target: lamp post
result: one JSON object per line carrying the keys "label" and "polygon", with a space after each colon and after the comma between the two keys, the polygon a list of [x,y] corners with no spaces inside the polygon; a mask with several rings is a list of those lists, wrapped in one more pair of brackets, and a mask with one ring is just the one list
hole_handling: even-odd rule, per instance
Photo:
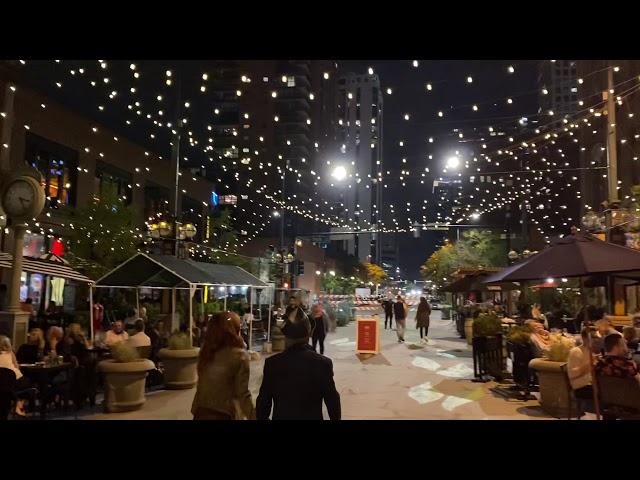
{"label": "lamp post", "polygon": [[162,253],[167,254],[174,255],[181,258],[188,258],[188,251],[185,242],[194,238],[197,233],[197,229],[193,223],[189,222],[181,223],[174,219],[170,220],[161,219],[153,222],[148,225],[148,232],[152,240],[159,240],[163,243]]}

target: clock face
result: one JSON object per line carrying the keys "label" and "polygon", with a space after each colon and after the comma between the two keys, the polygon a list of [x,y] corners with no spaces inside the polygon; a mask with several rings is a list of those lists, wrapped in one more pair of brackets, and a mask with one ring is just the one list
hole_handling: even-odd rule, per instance
{"label": "clock face", "polygon": [[36,193],[29,182],[22,180],[17,180],[12,182],[5,191],[3,198],[3,207],[5,211],[9,216],[18,217],[29,215],[34,208],[34,205]]}

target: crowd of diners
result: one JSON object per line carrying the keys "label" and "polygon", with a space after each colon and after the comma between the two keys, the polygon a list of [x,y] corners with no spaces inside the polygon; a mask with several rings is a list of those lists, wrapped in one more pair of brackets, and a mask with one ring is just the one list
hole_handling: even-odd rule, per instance
{"label": "crowd of diners", "polygon": [[[603,309],[589,306],[582,309],[578,316],[580,328],[580,337],[576,342],[577,346],[573,347],[570,352],[567,363],[567,371],[570,385],[577,399],[584,400],[588,406],[593,399],[593,379],[592,374],[621,378],[634,379],[640,389],[640,371],[636,363],[633,359],[633,354],[638,348],[640,337],[640,314],[633,314],[633,325],[623,327],[621,331],[617,331]],[[545,327],[543,316],[539,315],[539,310],[534,307],[531,312],[534,318],[524,321],[532,330],[530,341],[533,357],[543,357],[551,346],[550,333]]]}
{"label": "crowd of diners", "polygon": [[[31,328],[25,343],[15,348],[8,337],[0,335],[0,368],[7,368],[14,372],[16,379],[14,390],[18,395],[14,414],[20,417],[26,416],[25,405],[28,396],[19,394],[35,386],[20,370],[20,365],[33,365],[41,363],[51,363],[54,358],[61,358],[64,363],[70,364],[68,369],[61,371],[51,379],[48,398],[40,398],[39,402],[61,404],[63,399],[81,404],[75,406],[80,408],[97,384],[96,362],[100,356],[92,355],[92,351],[99,351],[102,356],[108,356],[110,348],[123,342],[132,347],[151,347],[150,358],[156,363],[159,350],[167,346],[169,335],[165,330],[163,321],[158,321],[152,324],[143,318],[136,318],[131,325],[131,336],[125,329],[124,320],[117,320],[112,323],[109,330],[96,332],[94,342],[90,341],[79,323],[71,323],[66,328],[56,325],[49,326],[46,331],[39,327]],[[71,378],[79,380],[71,384]],[[181,331],[187,331],[184,326]]]}

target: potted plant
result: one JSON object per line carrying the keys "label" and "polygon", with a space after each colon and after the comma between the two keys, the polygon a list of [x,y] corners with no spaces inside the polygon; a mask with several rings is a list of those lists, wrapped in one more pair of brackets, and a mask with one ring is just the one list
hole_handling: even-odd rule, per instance
{"label": "potted plant", "polygon": [[159,351],[158,355],[162,363],[164,371],[165,387],[168,389],[186,389],[193,388],[197,382],[197,365],[200,348],[192,346],[190,336],[183,332],[175,332],[168,338],[168,348],[164,348]]}
{"label": "potted plant", "polygon": [[533,329],[528,325],[516,325],[511,328],[506,338],[509,349],[513,354],[512,370],[514,382],[521,387],[528,388],[530,384],[529,363],[532,358],[532,354],[530,346],[530,339]]}
{"label": "potted plant", "polygon": [[137,410],[145,403],[145,381],[149,371],[156,367],[151,360],[140,358],[136,349],[126,344],[122,343],[111,348],[112,359],[100,361],[97,369],[105,374],[104,385],[104,408],[106,412],[119,412]]}
{"label": "potted plant", "polygon": [[502,334],[502,326],[501,319],[493,312],[482,312],[473,320],[472,329],[472,342],[474,365],[474,373],[477,378],[481,378],[488,373],[497,379],[501,379],[504,368],[504,358]]}
{"label": "potted plant", "polygon": [[571,389],[568,380],[566,369],[566,364],[570,351],[575,345],[575,339],[555,333],[550,335],[550,347],[544,358],[537,358],[530,361],[529,367],[536,371],[539,380],[540,392],[540,402],[543,409],[548,413],[558,418],[566,416],[570,413],[571,399]]}
{"label": "potted plant", "polygon": [[461,318],[464,318],[464,338],[466,338],[468,345],[472,345],[473,334],[473,330],[474,318],[477,317],[481,310],[473,304],[460,308]]}

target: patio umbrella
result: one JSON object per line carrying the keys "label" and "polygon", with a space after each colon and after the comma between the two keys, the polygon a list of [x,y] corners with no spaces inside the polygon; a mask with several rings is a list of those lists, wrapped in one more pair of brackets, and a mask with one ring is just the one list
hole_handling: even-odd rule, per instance
{"label": "patio umbrella", "polygon": [[487,278],[483,283],[494,283],[508,281],[522,281],[564,277],[579,277],[597,274],[610,274],[627,278],[640,278],[640,252],[626,247],[600,240],[589,234],[575,234],[556,240],[551,246],[540,252]]}

